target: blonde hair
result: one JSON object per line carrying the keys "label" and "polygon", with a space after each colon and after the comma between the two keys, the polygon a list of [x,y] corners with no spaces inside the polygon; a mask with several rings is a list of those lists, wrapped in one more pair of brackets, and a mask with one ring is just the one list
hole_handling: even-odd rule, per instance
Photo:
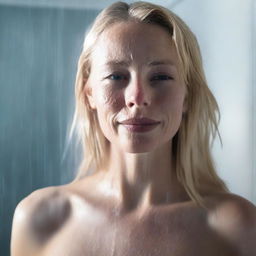
{"label": "blonde hair", "polygon": [[87,175],[90,170],[96,171],[103,167],[107,159],[108,142],[101,131],[97,117],[97,112],[91,109],[87,98],[85,94],[85,83],[89,76],[90,72],[90,55],[97,40],[103,31],[115,23],[131,21],[150,24],[155,24],[167,30],[170,35],[170,39],[174,42],[181,65],[181,70],[187,89],[187,111],[182,120],[179,130],[172,139],[173,155],[175,162],[175,169],[178,180],[184,187],[191,199],[199,205],[205,207],[202,195],[208,191],[224,193],[229,192],[226,185],[217,174],[211,154],[210,149],[217,133],[221,142],[221,138],[218,129],[218,125],[220,118],[220,112],[216,101],[207,84],[202,65],[202,60],[200,50],[196,38],[189,28],[179,17],[169,10],[163,7],[153,4],[145,2],[136,2],[129,4],[122,2],[117,2],[100,12],[85,38],[83,49],[78,62],[78,67],[75,86],[76,107],[70,133],[71,135],[76,130],[79,140],[82,144],[83,148],[83,159],[79,167],[78,173],[73,182],[77,181]]}

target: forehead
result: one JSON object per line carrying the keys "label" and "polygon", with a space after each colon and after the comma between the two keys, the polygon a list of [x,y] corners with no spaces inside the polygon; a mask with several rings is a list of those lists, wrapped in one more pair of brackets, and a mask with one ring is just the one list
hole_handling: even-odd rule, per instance
{"label": "forehead", "polygon": [[91,58],[92,64],[105,65],[108,63],[116,61],[141,64],[158,60],[164,59],[177,64],[178,60],[175,46],[170,34],[163,28],[157,25],[131,22],[124,23],[122,22],[113,25],[104,31],[99,38],[93,50]]}

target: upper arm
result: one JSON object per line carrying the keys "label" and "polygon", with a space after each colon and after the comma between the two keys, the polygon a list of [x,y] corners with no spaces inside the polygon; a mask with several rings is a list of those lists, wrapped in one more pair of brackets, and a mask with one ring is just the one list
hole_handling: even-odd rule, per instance
{"label": "upper arm", "polygon": [[217,209],[211,220],[212,227],[225,239],[232,245],[236,248],[239,256],[251,256],[256,255],[256,207],[252,203],[247,200],[243,198],[238,196],[234,196],[232,200],[228,200]]}

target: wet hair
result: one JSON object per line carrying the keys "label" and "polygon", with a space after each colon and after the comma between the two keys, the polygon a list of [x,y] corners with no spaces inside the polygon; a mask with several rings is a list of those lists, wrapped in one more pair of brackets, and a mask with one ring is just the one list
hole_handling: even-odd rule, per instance
{"label": "wet hair", "polygon": [[71,135],[75,131],[83,147],[83,158],[75,178],[73,182],[83,178],[91,171],[96,172],[103,167],[107,160],[109,143],[102,133],[98,120],[96,111],[91,109],[85,92],[86,82],[90,74],[91,62],[91,54],[97,40],[103,32],[114,24],[128,21],[140,23],[152,24],[157,25],[165,29],[170,34],[170,40],[174,42],[181,67],[180,71],[186,85],[187,94],[185,99],[187,107],[187,110],[183,117],[178,131],[172,139],[172,152],[175,164],[175,172],[179,182],[181,183],[192,200],[197,204],[205,207],[203,197],[209,191],[216,193],[228,193],[229,191],[225,183],[217,174],[210,149],[217,134],[221,142],[221,138],[218,129],[220,114],[217,103],[207,84],[202,64],[202,59],[198,43],[196,37],[186,24],[178,16],[168,9],[161,6],[146,2],[140,2],[129,4],[122,2],[117,2],[104,9],[96,18],[85,37],[83,48],[79,59],[75,85],[76,106],[70,133]]}

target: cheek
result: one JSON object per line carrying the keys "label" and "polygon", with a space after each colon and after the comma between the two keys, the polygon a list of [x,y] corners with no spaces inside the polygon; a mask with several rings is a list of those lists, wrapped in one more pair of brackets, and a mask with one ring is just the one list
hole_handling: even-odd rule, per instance
{"label": "cheek", "polygon": [[170,113],[174,114],[177,113],[182,112],[182,109],[184,97],[183,93],[176,90],[171,90],[169,91],[164,93],[160,95],[159,96],[156,100],[156,105],[161,106],[163,113]]}
{"label": "cheek", "polygon": [[123,103],[123,99],[122,94],[121,92],[115,92],[112,90],[107,88],[103,90],[99,90],[97,93],[96,99],[97,99],[98,110],[102,110],[107,111],[105,110],[112,111],[119,109],[121,107]]}
{"label": "cheek", "polygon": [[167,93],[164,95],[162,95],[161,99],[158,104],[161,106],[161,110],[160,110],[164,117],[163,117],[165,121],[165,128],[168,134],[169,133],[170,133],[174,135],[177,131],[179,129],[182,118],[183,106],[184,96],[182,91],[176,90],[174,90]]}
{"label": "cheek", "polygon": [[121,92],[114,92],[111,90],[102,90],[97,92],[96,98],[97,110],[98,120],[101,128],[104,134],[107,138],[109,137],[110,133],[114,132],[113,129],[115,129],[114,126],[116,122],[116,117],[117,115],[123,107],[123,101],[124,103],[123,97]]}

